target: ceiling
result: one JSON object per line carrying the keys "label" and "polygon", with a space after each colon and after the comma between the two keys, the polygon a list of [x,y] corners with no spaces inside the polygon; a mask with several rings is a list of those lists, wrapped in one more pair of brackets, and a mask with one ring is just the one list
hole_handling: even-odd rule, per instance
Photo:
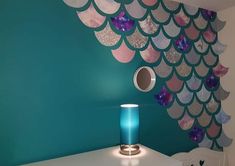
{"label": "ceiling", "polygon": [[235,6],[235,0],[173,0],[176,1],[180,2],[194,6],[203,8],[212,10],[217,11],[218,11],[228,8],[232,6]]}

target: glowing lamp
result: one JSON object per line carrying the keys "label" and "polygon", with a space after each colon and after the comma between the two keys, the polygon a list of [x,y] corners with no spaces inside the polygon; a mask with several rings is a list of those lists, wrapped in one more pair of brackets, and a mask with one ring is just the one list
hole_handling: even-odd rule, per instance
{"label": "glowing lamp", "polygon": [[139,141],[139,106],[135,104],[123,104],[122,106],[121,104],[120,121],[120,153],[124,155],[135,155],[139,153],[140,153],[140,149],[138,145],[137,145]]}

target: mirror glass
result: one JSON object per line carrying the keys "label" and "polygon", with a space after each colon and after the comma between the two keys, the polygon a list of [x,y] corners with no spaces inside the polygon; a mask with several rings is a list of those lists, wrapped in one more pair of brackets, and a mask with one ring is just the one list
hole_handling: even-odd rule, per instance
{"label": "mirror glass", "polygon": [[134,82],[135,87],[139,90],[143,92],[147,92],[151,90],[152,90],[155,85],[156,81],[156,77],[155,73],[152,68],[145,66],[143,67],[141,67],[135,72],[133,80]]}

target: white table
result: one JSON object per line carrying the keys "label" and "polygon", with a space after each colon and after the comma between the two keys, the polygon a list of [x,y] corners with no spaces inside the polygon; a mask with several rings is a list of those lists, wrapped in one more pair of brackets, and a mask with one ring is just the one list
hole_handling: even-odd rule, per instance
{"label": "white table", "polygon": [[129,157],[130,156],[124,156],[120,154],[119,153],[119,147],[114,147],[93,151],[79,154],[66,157],[39,162],[26,165],[24,166],[183,166],[183,164],[179,161],[175,159],[162,154],[156,151],[150,149],[141,145],[141,153],[137,155]]}

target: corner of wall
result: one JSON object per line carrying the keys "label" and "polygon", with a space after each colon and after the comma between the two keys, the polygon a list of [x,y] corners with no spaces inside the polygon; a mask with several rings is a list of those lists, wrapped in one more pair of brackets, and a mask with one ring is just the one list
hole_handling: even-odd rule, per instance
{"label": "corner of wall", "polygon": [[[234,139],[235,139],[235,132],[234,128],[235,124],[235,115],[234,106],[235,106],[233,102],[235,101],[235,76],[234,78],[235,72],[235,64],[234,66],[235,58],[234,54],[235,50],[235,21],[233,17],[235,14],[235,7],[231,7],[231,8],[218,12],[218,17],[222,20],[226,21],[226,25],[225,27],[219,34],[221,42],[227,45],[227,48],[223,55],[223,56],[220,57],[221,63],[227,67],[229,67],[229,72],[226,76],[221,79],[221,83],[224,87],[228,87],[227,88],[226,90],[230,91],[230,95],[228,99],[222,103],[225,112],[233,117],[230,122],[224,125],[224,129],[226,134],[230,137]],[[235,165],[235,160],[234,156],[235,152],[235,144],[233,141],[233,143],[230,147],[226,148],[225,149],[226,154],[227,152],[229,162],[229,166],[231,166]]]}

